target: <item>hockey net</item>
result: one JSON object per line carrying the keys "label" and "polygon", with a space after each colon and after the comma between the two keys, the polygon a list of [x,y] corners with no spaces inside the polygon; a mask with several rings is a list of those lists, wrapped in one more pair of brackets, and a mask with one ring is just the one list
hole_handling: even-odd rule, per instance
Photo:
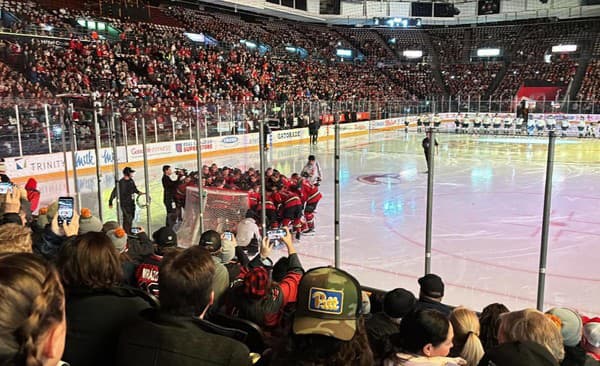
{"label": "hockey net", "polygon": [[[238,223],[245,218],[245,214],[249,207],[248,196],[247,192],[239,191],[204,188],[203,192],[203,215],[204,231],[209,230],[214,230],[220,233],[227,231],[235,231]],[[188,187],[186,191],[186,197],[182,223],[177,231],[179,245],[183,247],[187,247],[198,244],[201,233],[200,230],[200,224],[199,207],[200,203],[198,187]]]}

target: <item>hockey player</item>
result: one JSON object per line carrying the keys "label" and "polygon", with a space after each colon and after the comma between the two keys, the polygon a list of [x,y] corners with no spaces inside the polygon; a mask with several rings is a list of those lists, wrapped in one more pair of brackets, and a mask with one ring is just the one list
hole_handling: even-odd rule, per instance
{"label": "hockey player", "polygon": [[555,116],[549,115],[546,121],[546,127],[548,131],[557,129],[556,128],[556,121],[554,117]]}
{"label": "hockey player", "polygon": [[296,239],[300,239],[300,237],[302,226],[301,220],[302,212],[302,202],[298,194],[291,190],[283,190],[279,192],[276,200],[273,201],[279,201],[282,221],[281,223],[282,227],[288,227],[293,224],[293,230],[296,234]]}
{"label": "hockey player", "polygon": [[579,123],[577,127],[578,131],[578,137],[581,138],[585,137],[586,129],[586,124],[585,120],[583,116],[581,116],[580,119]]}
{"label": "hockey player", "polygon": [[542,118],[538,118],[535,122],[535,124],[538,136],[542,136],[544,133],[544,131],[546,124],[545,120]]}
{"label": "hockey player", "polygon": [[483,119],[483,126],[484,132],[485,134],[489,134],[489,130],[492,122],[490,117],[489,115],[485,115]]}
{"label": "hockey player", "polygon": [[474,128],[473,130],[474,134],[479,134],[482,124],[482,117],[481,117],[478,112],[474,119]]}
{"label": "hockey player", "polygon": [[494,134],[498,134],[500,130],[502,123],[502,119],[497,115],[499,114],[495,114],[492,120],[494,132]]}
{"label": "hockey player", "polygon": [[564,118],[561,122],[561,128],[562,132],[561,135],[562,137],[566,137],[567,135],[567,133],[570,127],[570,123],[568,119],[566,118]]}
{"label": "hockey player", "polygon": [[513,120],[511,117],[505,117],[504,120],[504,125],[503,123],[504,130],[504,134],[509,134],[512,126]]}
{"label": "hockey player", "polygon": [[311,154],[308,158],[308,162],[307,163],[304,167],[302,171],[302,173],[306,173],[308,174],[308,178],[312,184],[319,183],[322,179],[322,175],[319,163],[317,162],[315,156]]}
{"label": "hockey player", "polygon": [[318,185],[314,185],[309,182],[308,179],[302,179],[301,177],[300,182],[305,203],[304,212],[304,216],[306,220],[306,227],[303,233],[313,232],[315,227],[315,211],[319,202],[322,197],[322,195],[318,189]]}

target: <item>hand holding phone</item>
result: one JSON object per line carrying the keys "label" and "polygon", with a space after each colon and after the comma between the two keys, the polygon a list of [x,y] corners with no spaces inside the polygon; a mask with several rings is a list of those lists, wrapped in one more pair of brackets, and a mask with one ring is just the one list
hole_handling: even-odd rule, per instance
{"label": "hand holding phone", "polygon": [[227,231],[223,233],[223,238],[226,240],[232,241],[233,239],[233,233],[228,231]]}
{"label": "hand holding phone", "polygon": [[70,224],[73,218],[74,212],[74,201],[73,197],[59,197],[58,202],[58,207],[57,216],[58,224],[61,225],[65,222],[68,224]]}
{"label": "hand holding phone", "polygon": [[0,182],[0,194],[6,194],[10,192],[12,192],[12,184],[9,182]]}

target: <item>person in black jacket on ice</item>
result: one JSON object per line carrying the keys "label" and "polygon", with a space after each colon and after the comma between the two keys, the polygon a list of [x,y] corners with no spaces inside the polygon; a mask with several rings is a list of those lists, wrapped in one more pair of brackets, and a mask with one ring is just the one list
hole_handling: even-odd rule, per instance
{"label": "person in black jacket on ice", "polygon": [[[133,173],[136,171],[129,167],[125,167],[123,170],[123,177],[118,181],[120,207],[121,207],[123,219],[123,229],[129,234],[131,234],[132,224],[135,213],[135,205],[134,196],[135,194],[140,195],[145,193],[138,190],[133,179]],[[111,193],[109,201],[109,208],[113,208],[113,202],[117,194],[116,186]]]}

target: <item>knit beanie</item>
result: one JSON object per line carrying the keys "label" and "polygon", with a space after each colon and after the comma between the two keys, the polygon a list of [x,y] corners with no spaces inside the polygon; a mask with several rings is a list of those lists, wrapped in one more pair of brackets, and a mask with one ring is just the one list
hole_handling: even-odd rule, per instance
{"label": "knit beanie", "polygon": [[555,316],[559,318],[561,322],[561,334],[563,337],[563,342],[565,346],[573,347],[578,345],[581,341],[582,331],[583,326],[581,317],[573,310],[566,308],[551,308],[547,313]]}
{"label": "knit beanie", "polygon": [[106,233],[111,230],[117,229],[117,228],[121,227],[117,221],[114,221],[110,220],[112,221],[107,221],[103,224],[102,229],[102,231]]}
{"label": "knit beanie", "polygon": [[116,249],[120,252],[123,252],[127,244],[127,235],[124,229],[120,227],[117,228],[112,230],[107,231],[107,235],[111,240]]}
{"label": "knit beanie", "polygon": [[39,214],[36,223],[39,228],[44,229],[47,225],[49,223],[48,214],[47,216],[48,211],[48,207],[43,207],[39,209]]}
{"label": "knit beanie", "polygon": [[82,208],[79,220],[79,235],[84,234],[90,232],[101,232],[103,224],[98,218],[93,216],[89,208]]}

